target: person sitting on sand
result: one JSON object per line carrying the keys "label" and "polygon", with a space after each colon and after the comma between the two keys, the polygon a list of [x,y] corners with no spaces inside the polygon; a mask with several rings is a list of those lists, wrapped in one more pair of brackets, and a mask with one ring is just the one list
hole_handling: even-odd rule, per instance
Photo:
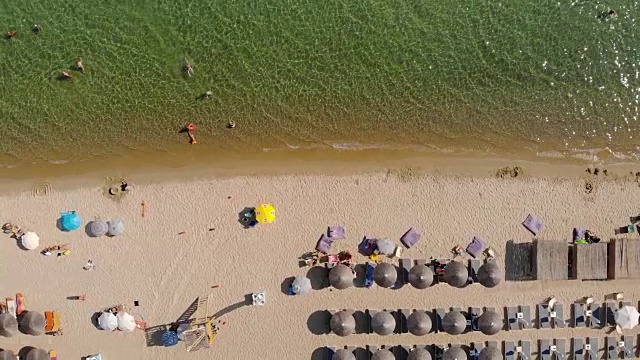
{"label": "person sitting on sand", "polygon": [[133,187],[126,182],[127,181],[122,181],[121,184],[120,189],[121,187],[121,191],[130,191],[132,188]]}
{"label": "person sitting on sand", "polygon": [[78,59],[76,62],[75,60],[74,69],[82,73],[84,73],[84,67],[81,60],[82,59]]}

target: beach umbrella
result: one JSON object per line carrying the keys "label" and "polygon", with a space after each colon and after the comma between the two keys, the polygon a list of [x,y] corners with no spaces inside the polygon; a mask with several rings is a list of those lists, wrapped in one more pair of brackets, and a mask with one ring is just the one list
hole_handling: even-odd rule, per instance
{"label": "beach umbrella", "polygon": [[466,328],[466,318],[462,315],[460,311],[450,311],[443,317],[442,322],[442,326],[444,330],[448,333],[453,335],[457,335],[463,333]]}
{"label": "beach umbrella", "polygon": [[425,289],[432,285],[434,278],[434,274],[432,270],[428,266],[424,264],[420,264],[412,267],[409,272],[409,281],[412,286],[418,289]]}
{"label": "beach umbrella", "polygon": [[18,333],[18,322],[16,318],[12,314],[8,313],[2,313],[0,316],[0,336],[8,337],[12,337]]}
{"label": "beach umbrella", "polygon": [[484,287],[492,288],[498,285],[502,280],[502,272],[499,267],[495,262],[491,261],[484,264],[479,268],[477,275],[479,281]]}
{"label": "beach umbrella", "polygon": [[502,353],[501,352],[497,347],[493,346],[487,346],[489,347],[485,347],[480,351],[479,358],[481,360],[501,360],[504,358]]}
{"label": "beach umbrella", "polygon": [[394,286],[397,280],[397,270],[395,266],[389,263],[383,263],[377,264],[374,270],[373,276],[374,280],[379,286],[387,288]]}
{"label": "beach umbrella", "polygon": [[74,212],[65,212],[61,214],[60,226],[62,231],[72,231],[78,229],[81,225],[82,221],[80,217]]}
{"label": "beach umbrella", "polygon": [[382,240],[377,240],[376,244],[378,251],[380,254],[389,255],[393,254],[395,249],[395,245],[391,240],[387,239],[380,239]]}
{"label": "beach umbrella", "polygon": [[177,345],[179,340],[178,337],[177,333],[174,331],[167,330],[162,334],[161,338],[161,342],[165,347],[169,347]]}
{"label": "beach umbrella", "polygon": [[49,352],[43,349],[33,348],[27,353],[26,358],[26,360],[50,360]]}
{"label": "beach umbrella", "polygon": [[345,349],[338,349],[333,355],[331,359],[332,360],[356,360],[356,358],[353,352],[349,350]]}
{"label": "beach umbrella", "polygon": [[18,360],[17,356],[11,351],[9,350],[0,350],[0,360]]}
{"label": "beach umbrella", "polygon": [[372,356],[371,360],[395,360],[395,357],[392,352],[386,349],[380,349]]}
{"label": "beach umbrella", "polygon": [[95,220],[95,221],[90,222],[88,231],[90,236],[95,237],[99,237],[104,235],[108,232],[109,228],[107,223],[103,221],[99,220]]}
{"label": "beach umbrella", "polygon": [[409,354],[407,360],[431,360],[432,358],[431,353],[427,350],[423,348],[414,348]]}
{"label": "beach umbrella", "polygon": [[469,273],[467,268],[460,262],[455,261],[451,261],[445,266],[444,273],[444,278],[447,283],[452,286],[460,288],[466,286],[468,283]]}
{"label": "beach umbrella", "polygon": [[111,331],[115,330],[118,326],[118,322],[117,318],[113,313],[109,312],[103,312],[98,319],[98,324],[100,328],[107,331]]}
{"label": "beach umbrella", "polygon": [[38,235],[34,232],[26,232],[21,238],[21,243],[24,248],[28,250],[32,250],[37,248],[39,245],[39,241],[40,239]]}
{"label": "beach umbrella", "polygon": [[257,222],[264,224],[269,224],[273,222],[276,218],[276,209],[270,204],[262,204],[255,208],[255,218]]}
{"label": "beach umbrella", "polygon": [[20,316],[19,323],[19,330],[23,333],[36,336],[44,333],[45,329],[46,321],[44,315],[38,312],[30,311],[26,311]]}
{"label": "beach umbrella", "polygon": [[422,311],[414,311],[407,319],[407,328],[410,333],[417,336],[422,336],[428,334],[432,329],[432,321],[430,316],[426,312]]}
{"label": "beach umbrella", "polygon": [[292,286],[293,293],[296,294],[300,295],[308,293],[312,288],[310,279],[304,276],[297,276],[293,281],[291,286]]}
{"label": "beach umbrella", "polygon": [[355,333],[356,323],[355,319],[351,313],[343,310],[332,315],[330,322],[330,328],[336,335],[341,336],[347,336]]}
{"label": "beach umbrella", "polygon": [[390,312],[386,311],[382,311],[375,314],[372,318],[371,322],[371,326],[374,332],[380,335],[387,335],[392,334],[396,327],[396,321],[394,317]]}
{"label": "beach umbrella", "polygon": [[124,332],[132,332],[136,329],[136,325],[135,320],[133,316],[125,312],[119,312],[116,316],[118,325],[118,329]]}
{"label": "beach umbrella", "polygon": [[467,360],[468,357],[466,352],[459,346],[455,345],[457,346],[452,346],[446,350],[445,349],[444,356],[444,360]]}
{"label": "beach umbrella", "polygon": [[347,266],[343,264],[338,264],[332,268],[329,272],[329,281],[332,286],[337,289],[345,289],[353,286],[353,273],[351,269]]}
{"label": "beach umbrella", "polygon": [[481,332],[487,335],[494,335],[498,333],[503,327],[503,320],[501,316],[497,312],[493,311],[485,311],[478,319],[478,326]]}
{"label": "beach umbrella", "polygon": [[123,235],[124,231],[124,222],[121,220],[112,220],[108,222],[108,230],[107,234],[110,236],[119,236]]}
{"label": "beach umbrella", "polygon": [[631,329],[638,325],[639,321],[639,317],[640,315],[638,311],[635,307],[625,305],[615,313],[615,320],[617,325],[622,329]]}

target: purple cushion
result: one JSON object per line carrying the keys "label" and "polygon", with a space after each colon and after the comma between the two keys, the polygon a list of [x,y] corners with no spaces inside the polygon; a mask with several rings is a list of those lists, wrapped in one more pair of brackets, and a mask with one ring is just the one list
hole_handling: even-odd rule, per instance
{"label": "purple cushion", "polygon": [[525,228],[531,232],[534,236],[538,234],[544,229],[544,225],[541,220],[536,217],[533,215],[529,214],[522,224]]}
{"label": "purple cushion", "polygon": [[485,245],[481,238],[475,236],[472,240],[468,245],[466,249],[466,252],[475,258],[480,257],[485,247]]}
{"label": "purple cushion", "polygon": [[413,228],[411,228],[401,237],[400,241],[406,246],[404,247],[410,248],[416,244],[420,239],[421,236],[419,232]]}
{"label": "purple cushion", "polygon": [[319,240],[316,247],[316,250],[323,253],[328,254],[332,245],[332,240],[324,234],[323,234]]}
{"label": "purple cushion", "polygon": [[346,233],[344,227],[340,226],[335,226],[333,227],[329,227],[328,230],[327,235],[333,240],[338,240],[345,239],[346,237]]}
{"label": "purple cushion", "polygon": [[370,239],[365,236],[362,241],[358,246],[358,250],[361,254],[365,256],[369,256],[372,254],[376,247],[376,243],[375,239]]}

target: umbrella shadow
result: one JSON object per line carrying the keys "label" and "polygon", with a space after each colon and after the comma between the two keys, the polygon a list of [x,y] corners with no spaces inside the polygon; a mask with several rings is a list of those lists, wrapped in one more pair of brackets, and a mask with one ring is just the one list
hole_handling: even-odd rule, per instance
{"label": "umbrella shadow", "polygon": [[365,282],[367,265],[365,264],[357,264],[354,266],[354,270],[356,274],[356,276],[354,279],[354,286],[358,288],[362,288],[365,286]]}
{"label": "umbrella shadow", "polygon": [[30,250],[25,247],[24,247],[20,238],[14,238],[16,242],[17,247],[20,248],[20,249],[25,251],[29,251]]}
{"label": "umbrella shadow", "polygon": [[244,300],[227,306],[226,307],[219,310],[213,315],[215,318],[219,318],[231,312],[246,306],[249,306],[253,304],[253,301],[252,294],[247,294],[244,296]]}
{"label": "umbrella shadow", "polygon": [[321,348],[317,348],[312,352],[311,359],[312,360],[326,360],[328,355],[327,354],[327,348],[325,347],[319,347]]}
{"label": "umbrella shadow", "polygon": [[355,333],[358,334],[368,334],[370,329],[370,319],[369,315],[364,312],[360,310],[356,310],[355,312],[354,310],[353,316],[356,322],[356,326]]}
{"label": "umbrella shadow", "polygon": [[189,306],[178,318],[175,323],[177,323],[177,324],[189,321],[191,317],[195,314],[196,310],[197,310],[198,298],[196,298]]}
{"label": "umbrella shadow", "polygon": [[85,225],[84,230],[87,236],[94,238],[96,237],[91,230],[91,226],[92,222],[90,221]]}
{"label": "umbrella shadow", "polygon": [[328,276],[329,270],[324,267],[314,266],[309,269],[306,275],[310,279],[313,290],[320,290],[325,288],[329,286]]}
{"label": "umbrella shadow", "polygon": [[256,225],[255,220],[255,207],[244,207],[238,214],[238,221],[243,228],[245,229],[249,229],[255,226]]}
{"label": "umbrella shadow", "polygon": [[32,346],[25,346],[19,350],[17,355],[18,355],[20,359],[25,359],[27,358],[27,354],[32,350],[36,348]]}
{"label": "umbrella shadow", "polygon": [[95,328],[99,330],[103,330],[100,326],[98,320],[102,313],[103,312],[95,312],[91,317],[91,321]]}
{"label": "umbrella shadow", "polygon": [[289,288],[293,281],[294,281],[295,277],[291,276],[283,280],[283,281],[281,284],[281,292],[286,295],[289,295]]}
{"label": "umbrella shadow", "polygon": [[56,228],[61,231],[65,231],[62,226],[62,217],[61,217],[56,220]]}
{"label": "umbrella shadow", "polygon": [[314,311],[308,318],[307,321],[307,326],[310,332],[315,335],[325,335],[330,333],[330,325],[329,327],[330,316],[329,312],[325,310]]}
{"label": "umbrella shadow", "polygon": [[145,336],[146,346],[149,347],[159,346],[163,346],[161,338],[164,333],[168,327],[167,325],[156,325],[158,326],[147,327],[145,330]]}

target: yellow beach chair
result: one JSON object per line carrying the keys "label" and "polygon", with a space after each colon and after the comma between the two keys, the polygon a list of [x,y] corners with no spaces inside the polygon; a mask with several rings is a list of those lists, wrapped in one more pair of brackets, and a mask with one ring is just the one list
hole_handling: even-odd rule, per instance
{"label": "yellow beach chair", "polygon": [[52,350],[49,351],[50,360],[57,360],[57,355],[56,351],[52,349]]}
{"label": "yellow beach chair", "polygon": [[16,309],[17,315],[19,315],[26,311],[25,303],[23,294],[21,293],[17,293],[16,296]]}

